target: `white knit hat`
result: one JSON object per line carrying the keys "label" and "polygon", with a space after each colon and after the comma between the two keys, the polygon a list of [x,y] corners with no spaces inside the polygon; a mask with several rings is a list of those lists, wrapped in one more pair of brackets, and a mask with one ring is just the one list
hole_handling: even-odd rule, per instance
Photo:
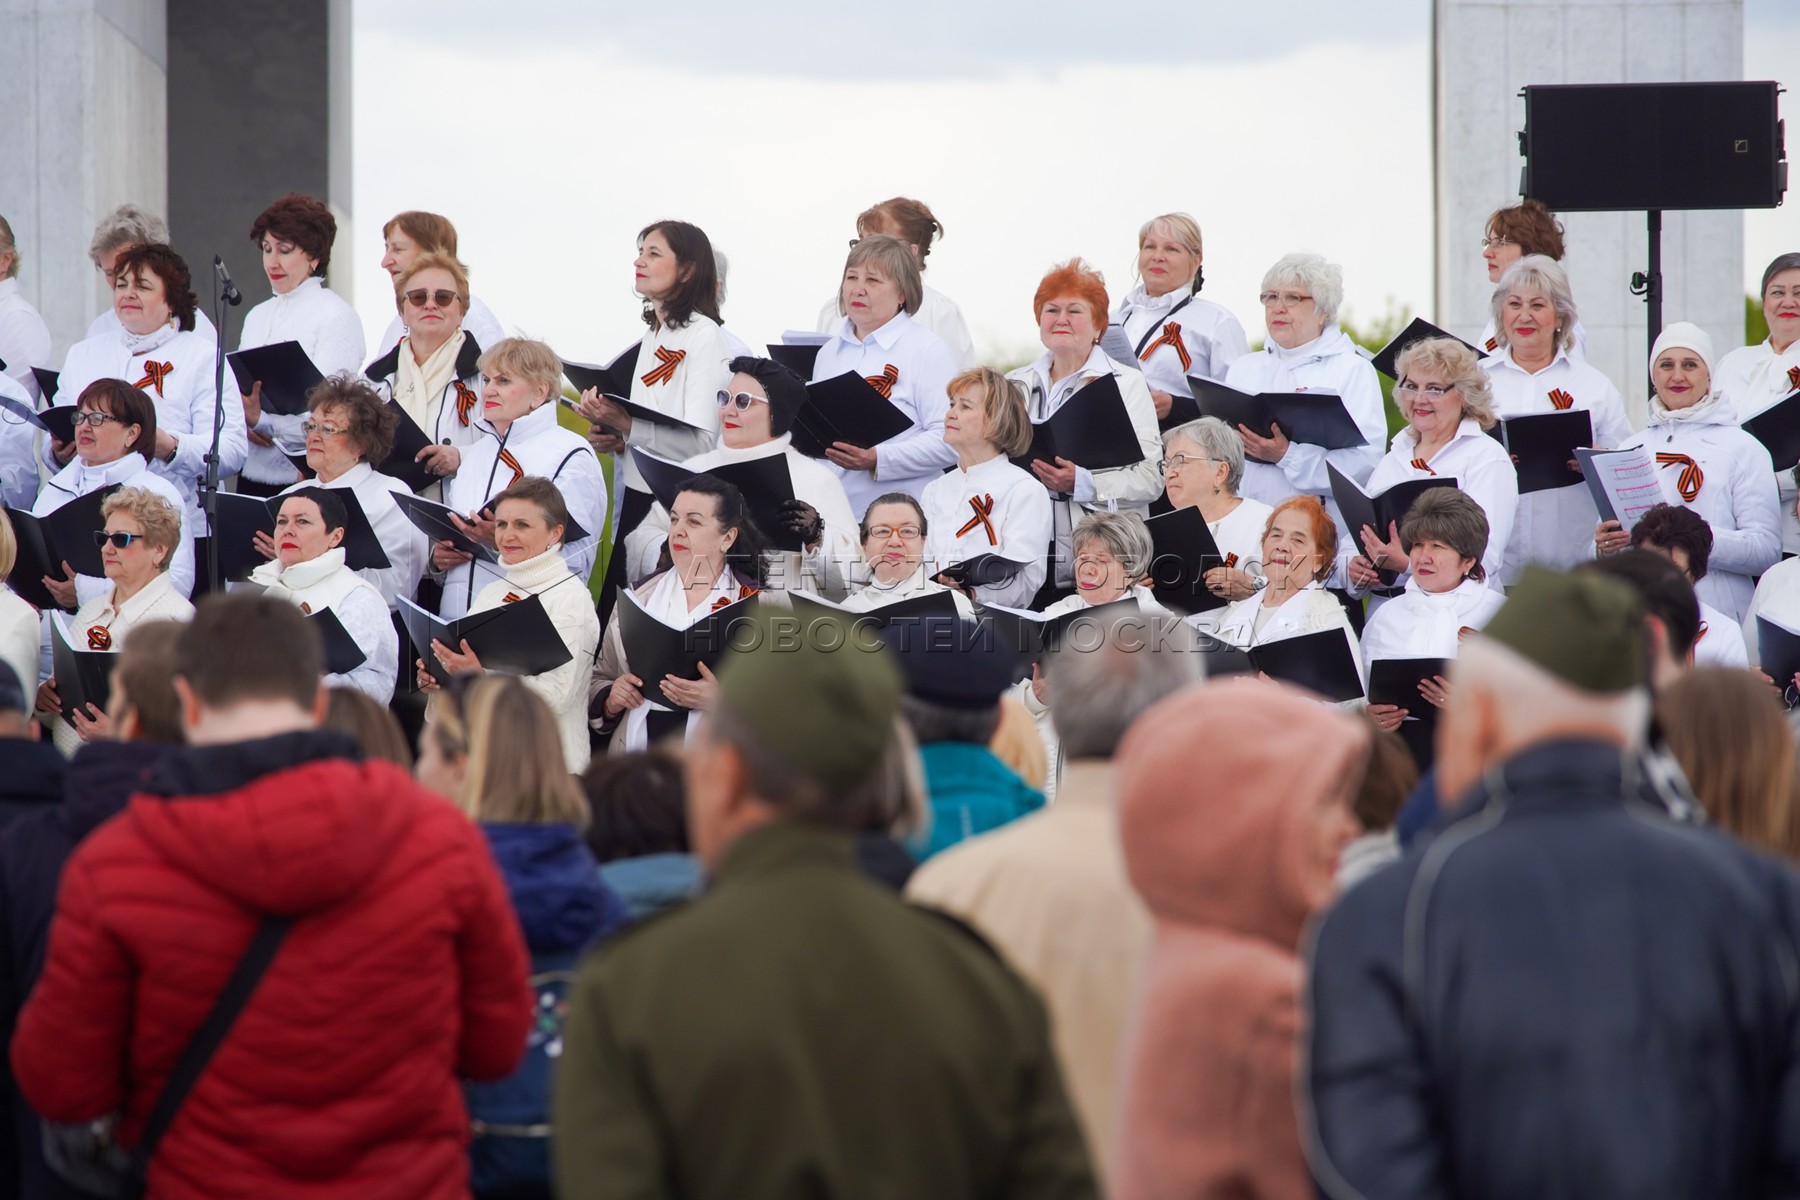
{"label": "white knit hat", "polygon": [[1676,322],[1666,327],[1654,343],[1650,357],[1651,370],[1665,350],[1674,347],[1689,349],[1698,354],[1704,363],[1710,377],[1715,373],[1715,358],[1712,340],[1704,330],[1690,322]]}

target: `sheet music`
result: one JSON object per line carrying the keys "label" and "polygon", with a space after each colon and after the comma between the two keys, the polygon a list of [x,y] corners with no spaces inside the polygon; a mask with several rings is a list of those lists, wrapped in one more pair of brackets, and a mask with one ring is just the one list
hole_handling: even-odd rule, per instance
{"label": "sheet music", "polygon": [[1641,446],[1617,450],[1599,451],[1577,447],[1576,456],[1603,520],[1616,520],[1629,532],[1649,509],[1669,500],[1663,490],[1660,471],[1650,449]]}

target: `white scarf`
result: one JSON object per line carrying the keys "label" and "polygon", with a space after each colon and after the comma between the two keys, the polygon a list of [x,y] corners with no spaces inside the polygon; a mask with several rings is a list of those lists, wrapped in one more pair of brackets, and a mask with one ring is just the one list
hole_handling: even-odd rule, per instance
{"label": "white scarf", "polygon": [[152,352],[182,332],[176,319],[172,317],[169,322],[146,334],[138,335],[121,326],[123,343],[130,354],[134,357]]}
{"label": "white scarf", "polygon": [[[1692,405],[1679,409],[1669,409],[1662,402],[1660,396],[1653,391],[1649,399],[1649,415],[1651,424],[1691,422],[1696,423],[1710,423],[1710,415],[1717,406],[1720,398],[1719,394],[1710,391]],[[1699,419],[1707,416],[1705,421]]]}
{"label": "white scarf", "polygon": [[341,546],[330,548],[316,558],[286,566],[278,558],[263,564],[252,571],[250,581],[268,588],[277,588],[292,592],[304,591],[316,585],[344,566],[347,552]]}
{"label": "white scarf", "polygon": [[409,337],[402,339],[398,349],[398,363],[394,387],[394,398],[404,411],[422,428],[428,427],[431,404],[452,381],[458,356],[466,335],[459,329],[422,363],[418,362],[413,353]]}

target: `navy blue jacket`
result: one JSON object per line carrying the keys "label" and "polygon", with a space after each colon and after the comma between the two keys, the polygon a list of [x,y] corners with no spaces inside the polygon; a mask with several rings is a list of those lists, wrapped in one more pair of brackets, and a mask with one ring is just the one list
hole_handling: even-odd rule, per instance
{"label": "navy blue jacket", "polygon": [[481,825],[503,876],[531,955],[577,953],[627,921],[625,905],[600,878],[594,857],[573,824],[485,824]]}
{"label": "navy blue jacket", "polygon": [[1465,801],[1466,818],[1349,890],[1320,922],[1311,946],[1308,1153],[1320,1187],[1328,1197],[1580,1200],[1790,1196],[1800,1194],[1800,877],[1717,831],[1677,823],[1643,802],[1637,762],[1602,744],[1570,741],[1539,745],[1518,756]]}
{"label": "navy blue jacket", "polygon": [[51,743],[28,738],[0,737],[0,828],[23,815],[59,805],[63,798],[66,766],[62,753]]}

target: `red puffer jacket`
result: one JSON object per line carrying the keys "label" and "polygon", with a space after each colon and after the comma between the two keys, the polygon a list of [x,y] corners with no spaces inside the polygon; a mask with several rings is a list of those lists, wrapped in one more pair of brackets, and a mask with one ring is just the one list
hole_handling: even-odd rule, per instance
{"label": "red puffer jacket", "polygon": [[532,1015],[526,953],[500,877],[479,830],[458,811],[388,763],[348,761],[349,743],[334,733],[302,733],[172,754],[122,814],[86,840],[65,869],[45,970],[17,1026],[11,1054],[17,1080],[31,1104],[51,1122],[75,1123],[122,1111],[121,1142],[134,1143],[176,1059],[211,1007],[265,913],[297,918],[268,973],[202,1075],[153,1156],[150,1196],[405,1198],[466,1197],[468,1122],[458,1080],[502,1078],[521,1059]]}

